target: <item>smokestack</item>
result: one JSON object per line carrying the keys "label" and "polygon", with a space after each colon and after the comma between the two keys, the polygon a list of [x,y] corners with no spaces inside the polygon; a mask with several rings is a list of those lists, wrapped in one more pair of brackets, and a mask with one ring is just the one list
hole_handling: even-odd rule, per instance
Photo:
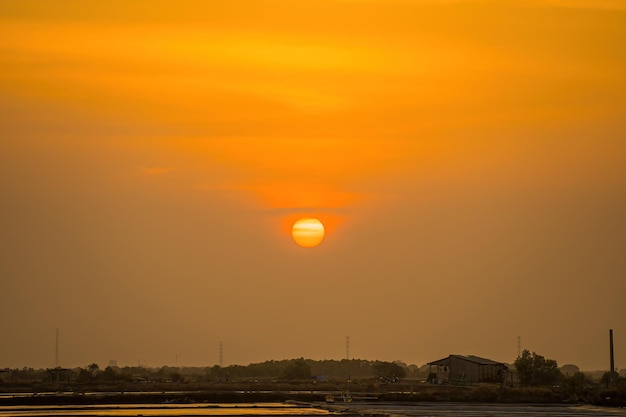
{"label": "smokestack", "polygon": [[613,330],[611,329],[609,330],[610,342],[610,377],[609,381],[611,386],[614,386],[615,382],[615,375],[614,356],[613,335]]}

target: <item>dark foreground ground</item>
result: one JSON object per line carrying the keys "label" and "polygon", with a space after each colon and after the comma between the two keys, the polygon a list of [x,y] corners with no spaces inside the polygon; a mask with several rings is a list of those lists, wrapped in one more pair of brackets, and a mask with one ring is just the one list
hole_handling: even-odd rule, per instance
{"label": "dark foreground ground", "polygon": [[[208,389],[175,384],[147,384],[121,387],[67,386],[40,386],[37,390],[21,389],[4,389],[0,385],[0,406],[90,405],[103,404],[187,404],[210,403],[266,403],[295,402],[325,404],[342,406],[348,404],[359,407],[364,404],[407,404],[411,405],[427,403],[548,404],[577,405],[589,405],[618,408],[626,408],[626,393],[608,390],[595,390],[572,392],[556,387],[528,388],[491,385],[463,386],[441,386],[428,384],[379,386],[374,390],[364,390],[357,387],[344,385],[309,386],[303,385],[268,385],[264,387],[232,384],[228,385],[216,385]],[[333,397],[335,403],[328,403],[329,396]],[[351,399],[350,403],[343,402],[347,398]]]}

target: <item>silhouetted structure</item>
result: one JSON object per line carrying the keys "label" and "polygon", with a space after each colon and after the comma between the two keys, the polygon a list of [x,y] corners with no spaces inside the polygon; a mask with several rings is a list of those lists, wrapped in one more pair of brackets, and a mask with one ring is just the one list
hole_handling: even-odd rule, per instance
{"label": "silhouetted structure", "polygon": [[502,383],[508,371],[508,365],[488,359],[475,356],[453,355],[449,355],[448,357],[428,363],[429,367],[429,372],[428,381],[435,383],[456,383],[460,384],[484,382],[497,383]]}
{"label": "silhouetted structure", "polygon": [[610,346],[610,376],[609,385],[612,387],[616,386],[615,385],[615,373],[614,356],[613,335],[613,330],[611,329],[609,330]]}
{"label": "silhouetted structure", "polygon": [[55,367],[58,368],[60,367],[59,354],[59,330],[57,327],[56,331],[55,348]]}

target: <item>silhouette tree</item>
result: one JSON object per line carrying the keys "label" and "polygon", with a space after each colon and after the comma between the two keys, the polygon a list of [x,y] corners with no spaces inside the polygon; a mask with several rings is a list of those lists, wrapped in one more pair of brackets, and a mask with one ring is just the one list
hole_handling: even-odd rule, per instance
{"label": "silhouette tree", "polygon": [[99,366],[95,363],[93,363],[89,365],[88,364],[87,369],[79,368],[79,372],[77,377],[77,381],[81,383],[86,383],[94,381],[94,380],[99,372]]}
{"label": "silhouette tree", "polygon": [[602,375],[601,379],[601,383],[607,387],[611,387],[612,384],[617,385],[620,379],[619,373],[615,370],[612,374],[609,370]]}
{"label": "silhouette tree", "polygon": [[532,354],[527,350],[523,350],[521,357],[517,358],[514,364],[518,374],[521,384],[527,386],[552,385],[557,383],[561,380],[562,375],[558,367],[556,360],[546,359],[542,356],[534,352]]}
{"label": "silhouette tree", "polygon": [[289,380],[296,380],[311,379],[311,368],[309,364],[302,358],[290,361],[290,362],[285,369],[283,374],[283,378]]}
{"label": "silhouette tree", "polygon": [[372,366],[375,376],[382,378],[390,378],[394,379],[398,378],[402,378],[406,376],[406,372],[404,368],[397,363],[376,361]]}

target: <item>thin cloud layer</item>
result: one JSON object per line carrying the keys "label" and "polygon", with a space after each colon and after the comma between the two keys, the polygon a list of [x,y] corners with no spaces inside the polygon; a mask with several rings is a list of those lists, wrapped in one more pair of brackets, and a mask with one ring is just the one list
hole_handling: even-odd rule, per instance
{"label": "thin cloud layer", "polygon": [[[352,336],[355,357],[423,363],[452,353],[474,354],[510,362],[515,354],[518,334],[532,351],[589,369],[604,367],[606,327],[623,333],[624,248],[626,95],[626,16],[621,2],[553,1],[255,1],[213,2],[184,0],[172,6],[151,2],[19,1],[0,1],[0,159],[2,272],[5,296],[0,315],[15,317],[2,332],[13,343],[0,345],[0,366],[48,366],[51,329],[63,328],[65,356],[73,367],[114,358],[121,364],[143,362],[158,366],[179,355],[183,364],[211,365],[210,347],[226,341],[228,364],[296,357],[341,357],[346,334]],[[311,250],[296,247],[289,233],[299,217],[319,217],[327,233],[322,244]]]}

